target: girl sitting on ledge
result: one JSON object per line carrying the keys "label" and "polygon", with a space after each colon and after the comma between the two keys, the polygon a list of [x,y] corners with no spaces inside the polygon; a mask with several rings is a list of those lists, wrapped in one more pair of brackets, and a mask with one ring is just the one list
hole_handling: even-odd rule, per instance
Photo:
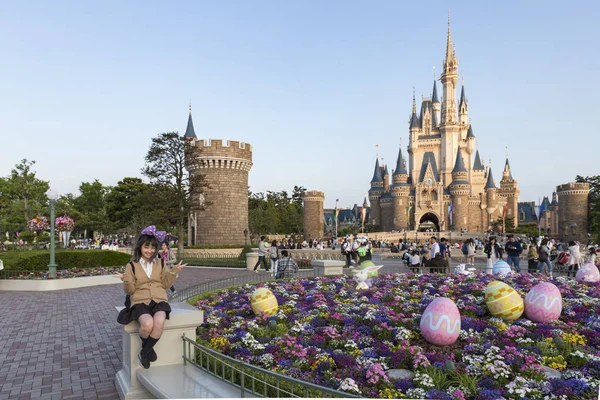
{"label": "girl sitting on ledge", "polygon": [[150,362],[157,360],[157,355],[153,349],[163,333],[165,319],[169,319],[170,309],[166,289],[170,287],[177,278],[178,274],[186,264],[180,264],[173,266],[170,271],[158,255],[158,245],[164,238],[165,232],[156,232],[154,225],[143,230],[134,250],[131,262],[127,265],[123,274],[116,274],[123,281],[125,291],[130,297],[130,307],[127,307],[119,313],[117,321],[125,325],[136,319],[140,324],[139,335],[142,342],[142,349],[138,356],[141,366],[146,369],[150,367]]}

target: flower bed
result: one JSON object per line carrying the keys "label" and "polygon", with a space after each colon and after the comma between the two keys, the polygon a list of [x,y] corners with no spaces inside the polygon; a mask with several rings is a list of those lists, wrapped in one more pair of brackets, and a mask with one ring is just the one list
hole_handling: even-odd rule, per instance
{"label": "flower bed", "polygon": [[[560,277],[553,281],[563,294],[563,310],[560,320],[547,324],[533,323],[523,317],[511,324],[490,316],[483,295],[486,285],[493,279],[490,275],[456,276],[394,274],[380,276],[369,290],[356,291],[354,279],[337,276],[264,283],[275,294],[280,306],[277,315],[270,318],[265,315],[254,316],[248,297],[259,286],[251,285],[218,291],[202,296],[195,305],[206,313],[205,323],[199,328],[198,342],[240,360],[302,380],[368,397],[457,399],[596,398],[600,381],[600,283],[581,284]],[[427,305],[438,295],[454,299],[462,315],[460,338],[454,345],[442,347],[426,343],[419,331],[420,317]],[[524,296],[533,286],[545,279],[526,274],[501,279]],[[560,378],[548,378],[543,371],[548,367],[555,370],[545,371],[563,374]],[[409,375],[405,379],[394,377],[398,372]]]}

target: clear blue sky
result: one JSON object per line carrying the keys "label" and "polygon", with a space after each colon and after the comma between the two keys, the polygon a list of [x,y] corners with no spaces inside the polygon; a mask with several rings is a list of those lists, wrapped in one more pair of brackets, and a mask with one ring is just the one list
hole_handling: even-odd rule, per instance
{"label": "clear blue sky", "polygon": [[521,187],[520,202],[551,194],[556,185],[573,180],[576,175],[598,174],[598,124],[600,55],[598,51],[600,2],[517,1],[495,2],[339,1],[200,1],[4,2],[0,8],[0,41],[3,52],[0,67],[0,175],[5,176],[23,157],[35,161],[39,178],[49,180],[56,191],[77,193],[79,183],[96,179],[110,186],[126,176],[139,176],[151,138],[164,131],[185,131],[190,98],[197,137],[241,140],[254,145],[254,165],[249,178],[252,192],[290,190],[296,185],[325,192],[329,208],[339,197],[341,207],[360,203],[369,188],[375,157],[375,144],[380,144],[380,156],[394,165],[400,138],[407,144],[413,84],[418,95],[430,95],[433,65],[439,73],[445,50],[447,9],[451,8],[452,30],[460,68],[464,73],[470,114],[482,157],[491,160],[497,182],[500,178],[507,143],[513,175]]}

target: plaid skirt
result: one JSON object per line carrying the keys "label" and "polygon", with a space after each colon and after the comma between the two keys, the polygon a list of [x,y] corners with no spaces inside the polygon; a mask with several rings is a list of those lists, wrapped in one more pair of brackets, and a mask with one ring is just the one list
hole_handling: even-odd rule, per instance
{"label": "plaid skirt", "polygon": [[149,314],[152,316],[159,311],[164,311],[166,314],[166,319],[169,319],[171,308],[168,302],[160,301],[162,302],[157,303],[152,300],[148,305],[141,303],[133,305],[132,307],[126,308],[120,311],[117,320],[117,322],[121,324],[126,325],[133,321],[137,321],[140,316],[145,314]]}

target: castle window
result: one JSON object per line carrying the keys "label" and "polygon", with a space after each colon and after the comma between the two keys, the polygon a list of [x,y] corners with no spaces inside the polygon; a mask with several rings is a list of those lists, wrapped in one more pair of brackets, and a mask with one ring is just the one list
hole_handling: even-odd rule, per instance
{"label": "castle window", "polygon": [[438,195],[437,191],[433,191],[432,194],[432,200],[437,201],[438,199]]}

